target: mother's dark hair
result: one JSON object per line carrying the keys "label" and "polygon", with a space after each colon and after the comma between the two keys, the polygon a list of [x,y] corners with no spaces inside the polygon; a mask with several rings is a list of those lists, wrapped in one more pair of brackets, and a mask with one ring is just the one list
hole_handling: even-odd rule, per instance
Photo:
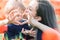
{"label": "mother's dark hair", "polygon": [[[56,19],[55,12],[53,8],[50,4],[49,2],[44,1],[40,1],[38,5],[37,14],[35,15],[40,16],[42,17],[42,21],[39,21],[42,23],[53,28],[56,28],[57,27],[56,23]],[[42,2],[43,2],[43,3],[42,4]]]}

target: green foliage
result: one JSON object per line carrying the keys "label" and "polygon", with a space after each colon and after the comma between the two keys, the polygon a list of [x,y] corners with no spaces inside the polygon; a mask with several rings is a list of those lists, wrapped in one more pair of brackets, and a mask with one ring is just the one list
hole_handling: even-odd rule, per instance
{"label": "green foliage", "polygon": [[5,35],[5,40],[9,40],[8,37],[7,32]]}
{"label": "green foliage", "polygon": [[19,36],[20,40],[23,40],[23,36],[21,32],[20,32]]}

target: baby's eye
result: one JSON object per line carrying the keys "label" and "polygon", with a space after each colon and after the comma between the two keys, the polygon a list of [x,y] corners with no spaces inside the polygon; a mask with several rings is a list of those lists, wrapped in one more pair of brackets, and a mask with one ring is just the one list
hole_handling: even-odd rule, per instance
{"label": "baby's eye", "polygon": [[18,18],[20,15],[17,15]]}

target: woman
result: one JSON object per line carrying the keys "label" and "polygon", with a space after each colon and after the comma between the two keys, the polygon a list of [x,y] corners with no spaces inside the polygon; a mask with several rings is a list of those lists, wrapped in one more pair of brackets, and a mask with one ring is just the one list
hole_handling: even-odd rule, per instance
{"label": "woman", "polygon": [[[43,1],[39,0],[38,1],[38,7],[36,15],[37,17],[41,17],[40,21],[38,22],[42,22],[41,23],[46,25],[52,28],[57,29],[56,20],[56,18],[55,13],[53,8],[49,2],[45,0],[46,1],[42,0]],[[37,39],[35,40],[43,40],[41,39],[42,33],[42,31],[38,29],[37,35]],[[33,13],[32,12],[32,14],[33,14]]]}
{"label": "woman", "polygon": [[[39,17],[37,18],[41,20],[38,21],[41,22],[41,23],[46,25],[54,29],[57,29],[56,20],[56,18],[54,10],[49,2],[45,0],[38,0],[38,7],[36,16],[38,17],[36,17],[35,18]],[[41,39],[42,37],[42,30],[40,30],[38,29],[37,35],[37,39],[35,40],[43,40]],[[32,13],[32,16],[34,14],[34,17],[35,15],[36,14]],[[33,5],[32,4],[32,6],[33,6]],[[32,9],[33,9],[33,8],[32,7]],[[31,9],[30,10],[31,12]]]}

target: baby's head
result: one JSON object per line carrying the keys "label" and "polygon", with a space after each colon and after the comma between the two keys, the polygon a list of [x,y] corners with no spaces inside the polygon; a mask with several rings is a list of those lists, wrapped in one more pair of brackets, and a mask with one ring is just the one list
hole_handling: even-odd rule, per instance
{"label": "baby's head", "polygon": [[15,15],[15,18],[19,18],[19,20],[22,19],[23,16],[22,15],[24,10],[20,9],[22,8],[17,8],[13,10],[8,14],[14,15],[12,16],[14,17]]}

